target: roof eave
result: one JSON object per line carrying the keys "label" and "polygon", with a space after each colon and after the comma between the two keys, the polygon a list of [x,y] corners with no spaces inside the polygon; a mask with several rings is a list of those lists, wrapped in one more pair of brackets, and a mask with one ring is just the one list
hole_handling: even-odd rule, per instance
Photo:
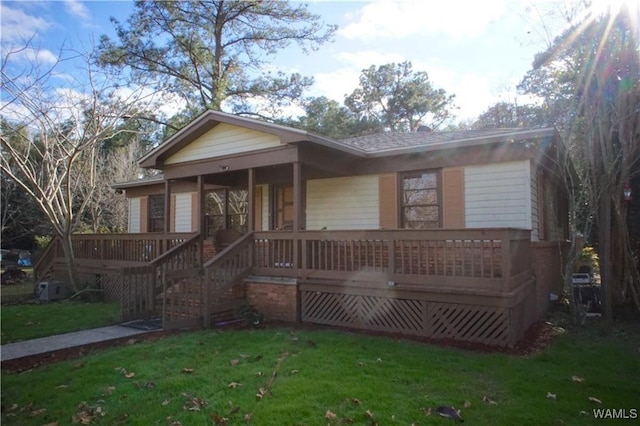
{"label": "roof eave", "polygon": [[555,128],[542,128],[497,135],[493,136],[481,136],[444,142],[413,146],[409,147],[391,148],[382,150],[367,152],[366,157],[373,158],[416,153],[436,151],[444,149],[451,149],[468,147],[489,144],[511,142],[544,137],[556,137],[558,134]]}

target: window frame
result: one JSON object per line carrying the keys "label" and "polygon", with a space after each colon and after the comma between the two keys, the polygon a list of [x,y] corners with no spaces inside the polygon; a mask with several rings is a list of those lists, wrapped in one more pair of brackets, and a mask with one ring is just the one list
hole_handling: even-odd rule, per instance
{"label": "window frame", "polygon": [[[148,198],[147,230],[151,233],[161,233],[165,232],[165,224],[166,220],[165,215],[166,208],[165,203],[165,198],[164,194],[160,195],[149,195]],[[155,200],[161,200],[162,209],[161,207],[160,211],[160,215],[156,217],[154,214],[154,202],[158,202]]]}
{"label": "window frame", "polygon": [[[443,204],[442,181],[442,169],[420,169],[418,170],[408,171],[399,173],[398,184],[398,214],[401,229],[413,229],[417,230],[432,229],[443,229]],[[435,175],[436,183],[435,188],[427,188],[436,190],[437,199],[436,203],[410,205],[411,204],[405,204],[405,180],[412,177],[417,177],[418,173],[419,175],[430,174]],[[406,207],[432,207],[436,206],[438,215],[437,226],[432,228],[415,228],[407,227],[407,222],[405,212]],[[432,221],[422,221],[425,222],[434,222]]]}

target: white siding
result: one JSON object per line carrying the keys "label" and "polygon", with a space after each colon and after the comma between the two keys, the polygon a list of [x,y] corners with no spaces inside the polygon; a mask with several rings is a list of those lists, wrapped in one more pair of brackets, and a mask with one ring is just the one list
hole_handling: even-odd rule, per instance
{"label": "white siding", "polygon": [[141,200],[138,196],[138,198],[128,198],[128,233],[140,233],[140,216]]}
{"label": "white siding", "polygon": [[465,167],[465,217],[466,227],[471,228],[514,227],[531,229],[531,199],[530,168],[529,161],[519,161],[517,162],[499,163],[480,166]]}
{"label": "white siding", "polygon": [[167,159],[164,164],[171,164],[195,160],[215,157],[279,146],[281,142],[277,136],[240,127],[224,123],[221,123]]}
{"label": "white siding", "polygon": [[176,193],[175,196],[175,232],[191,232],[192,230],[192,193]]}
{"label": "white siding", "polygon": [[307,201],[306,210],[307,230],[317,230],[325,227],[329,230],[368,229],[379,229],[379,208],[378,175],[347,177],[312,180],[307,181]]}

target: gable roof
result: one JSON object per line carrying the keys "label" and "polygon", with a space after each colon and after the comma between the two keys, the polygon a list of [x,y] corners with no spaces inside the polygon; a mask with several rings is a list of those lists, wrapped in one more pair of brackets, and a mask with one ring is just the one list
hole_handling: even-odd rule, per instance
{"label": "gable roof", "polygon": [[160,167],[165,160],[219,124],[225,123],[278,136],[282,144],[293,144],[307,142],[320,145],[363,158],[380,157],[446,149],[496,143],[505,143],[540,138],[548,138],[558,134],[554,128],[529,129],[525,128],[515,128],[442,132],[421,132],[407,133],[387,132],[344,139],[339,141],[294,128],[212,110],[207,110],[160,145],[142,157],[139,161],[140,167]]}
{"label": "gable roof", "polygon": [[280,138],[281,144],[288,144],[308,141],[352,154],[362,156],[363,151],[352,146],[301,130],[293,128],[212,110],[207,110],[161,144],[142,157],[139,161],[140,167],[157,167],[165,160],[219,124],[226,123],[274,135]]}

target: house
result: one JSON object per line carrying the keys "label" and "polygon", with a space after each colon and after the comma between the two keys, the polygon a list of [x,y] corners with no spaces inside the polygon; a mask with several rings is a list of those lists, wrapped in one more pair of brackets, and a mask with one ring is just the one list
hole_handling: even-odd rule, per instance
{"label": "house", "polygon": [[[558,159],[564,155],[562,143],[555,129],[509,129],[445,132],[385,133],[337,141],[296,129],[208,110],[141,159],[140,166],[161,172],[155,177],[113,185],[126,193],[129,205],[128,235],[77,235],[75,242],[79,268],[99,281],[109,296],[121,301],[125,317],[162,314],[165,324],[210,323],[216,304],[233,295],[247,301],[270,319],[305,322],[512,346],[529,326],[546,311],[550,292],[561,292],[560,258],[567,236],[567,198],[559,179]],[[37,270],[55,270],[60,251],[52,244],[37,266]]]}

